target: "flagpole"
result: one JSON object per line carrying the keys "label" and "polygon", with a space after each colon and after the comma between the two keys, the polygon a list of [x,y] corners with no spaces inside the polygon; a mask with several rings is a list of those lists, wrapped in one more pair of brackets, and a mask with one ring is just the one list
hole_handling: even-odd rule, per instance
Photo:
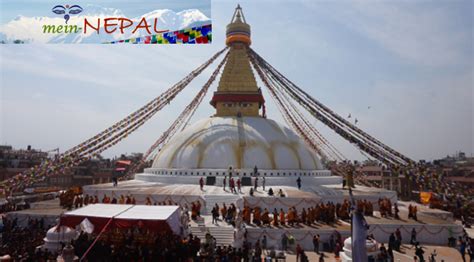
{"label": "flagpole", "polygon": [[352,189],[349,185],[349,193],[351,204],[351,213],[350,217],[351,221],[350,225],[351,229],[351,258],[354,259],[353,255],[354,247],[354,239],[353,222],[353,218],[355,207],[354,209],[355,202],[353,198]]}

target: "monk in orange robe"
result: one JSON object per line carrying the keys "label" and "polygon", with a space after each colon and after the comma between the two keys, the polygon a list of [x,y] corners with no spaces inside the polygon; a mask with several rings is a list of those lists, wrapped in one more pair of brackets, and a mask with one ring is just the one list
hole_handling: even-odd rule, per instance
{"label": "monk in orange robe", "polygon": [[245,223],[250,224],[251,216],[250,208],[247,206],[245,206],[243,210],[243,219]]}
{"label": "monk in orange robe", "polygon": [[269,212],[267,209],[268,208],[265,208],[261,218],[263,225],[270,225],[270,221]]}
{"label": "monk in orange robe", "polygon": [[280,210],[280,215],[279,213],[280,217],[280,222],[283,227],[285,224],[285,214],[282,208]]}
{"label": "monk in orange robe", "polygon": [[288,224],[291,226],[293,226],[295,221],[295,213],[293,209],[294,208],[290,208],[287,215]]}
{"label": "monk in orange robe", "polygon": [[301,222],[304,223],[306,222],[307,214],[306,210],[307,209],[303,208],[301,216]]}
{"label": "monk in orange robe", "polygon": [[279,225],[278,218],[278,214],[279,216],[277,209],[275,208],[273,212],[273,226],[277,227]]}
{"label": "monk in orange robe", "polygon": [[293,216],[294,218],[294,222],[299,223],[298,216],[299,218],[298,213],[295,207],[293,205],[292,209],[294,214]]}
{"label": "monk in orange robe", "polygon": [[253,217],[253,223],[257,225],[258,226],[260,226],[261,222],[260,208],[259,207],[255,207],[257,208],[254,208]]}

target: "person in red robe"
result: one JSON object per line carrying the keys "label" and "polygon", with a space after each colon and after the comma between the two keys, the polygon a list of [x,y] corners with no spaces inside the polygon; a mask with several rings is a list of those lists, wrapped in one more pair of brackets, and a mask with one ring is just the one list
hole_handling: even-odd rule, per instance
{"label": "person in red robe", "polygon": [[202,176],[199,181],[201,191],[203,191],[204,185],[204,180]]}

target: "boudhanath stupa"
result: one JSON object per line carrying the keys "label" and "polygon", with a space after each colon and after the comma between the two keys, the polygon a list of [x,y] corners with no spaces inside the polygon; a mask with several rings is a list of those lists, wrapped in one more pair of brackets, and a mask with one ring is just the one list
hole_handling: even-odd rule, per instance
{"label": "boudhanath stupa", "polygon": [[[251,44],[251,27],[246,21],[241,9],[237,7],[230,24],[226,27],[226,44],[229,49],[228,57],[210,104],[215,112],[213,116],[195,122],[173,137],[155,156],[151,167],[145,169],[143,173],[136,173],[133,180],[121,181],[115,187],[112,183],[84,186],[84,194],[98,196],[100,200],[105,195],[110,196],[133,195],[138,204],[144,204],[147,197],[155,203],[169,202],[190,206],[192,202],[200,201],[202,218],[191,223],[191,231],[197,235],[209,232],[214,235],[219,243],[238,245],[244,229],[250,241],[256,241],[264,235],[268,238],[268,246],[279,246],[280,237],[284,232],[291,235],[306,249],[312,249],[312,236],[319,234],[322,242],[328,241],[331,235],[336,231],[344,237],[350,236],[350,223],[339,221],[334,225],[327,225],[288,227],[258,227],[250,225],[235,228],[223,222],[218,225],[211,224],[211,209],[217,204],[236,205],[239,209],[244,206],[283,210],[293,207],[300,211],[304,208],[313,207],[322,202],[340,203],[349,197],[349,193],[342,185],[342,177],[333,175],[325,166],[320,155],[311,148],[300,136],[284,125],[268,118],[265,108],[265,99],[257,83],[248,53],[248,49]],[[396,192],[378,188],[356,186],[353,191],[354,198],[370,200],[376,207],[378,198],[387,197],[394,203],[398,200]],[[385,232],[392,232],[406,222],[388,221],[377,229],[377,224],[368,221],[374,229],[370,233],[385,241],[389,238]],[[243,191],[231,193],[228,186],[230,177],[241,180]],[[255,180],[259,184],[252,196],[249,191],[254,188]],[[205,185],[202,191],[198,183],[202,177]],[[409,239],[409,233],[403,231],[404,239]],[[270,188],[274,191],[274,195],[267,194]],[[301,188],[298,187],[297,180],[301,180]],[[276,193],[282,190],[284,197]],[[400,204],[401,211],[407,207]],[[224,179],[228,185],[224,190]],[[429,240],[430,234],[424,237]],[[434,228],[428,231],[439,230]]]}

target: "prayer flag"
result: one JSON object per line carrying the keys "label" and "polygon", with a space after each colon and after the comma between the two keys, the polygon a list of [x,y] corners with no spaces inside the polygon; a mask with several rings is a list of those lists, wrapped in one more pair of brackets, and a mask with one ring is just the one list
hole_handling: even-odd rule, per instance
{"label": "prayer flag", "polygon": [[432,192],[420,192],[420,202],[425,205],[430,203],[430,200],[432,196]]}

